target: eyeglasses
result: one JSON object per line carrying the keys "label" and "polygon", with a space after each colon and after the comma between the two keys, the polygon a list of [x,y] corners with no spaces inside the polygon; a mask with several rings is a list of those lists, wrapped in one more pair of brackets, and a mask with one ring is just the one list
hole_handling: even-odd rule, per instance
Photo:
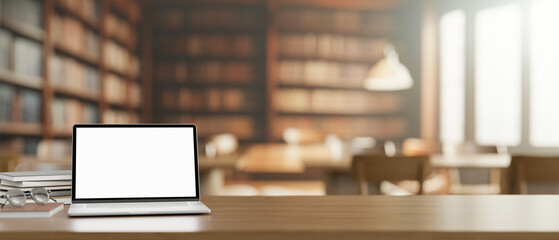
{"label": "eyeglasses", "polygon": [[4,194],[0,196],[1,199],[5,198],[7,199],[0,208],[1,210],[8,202],[12,205],[16,207],[20,207],[24,206],[26,202],[27,196],[31,196],[32,199],[38,204],[43,205],[47,203],[51,198],[54,202],[58,202],[50,196],[50,191],[43,188],[33,188],[27,193],[19,189],[12,189],[8,191]]}

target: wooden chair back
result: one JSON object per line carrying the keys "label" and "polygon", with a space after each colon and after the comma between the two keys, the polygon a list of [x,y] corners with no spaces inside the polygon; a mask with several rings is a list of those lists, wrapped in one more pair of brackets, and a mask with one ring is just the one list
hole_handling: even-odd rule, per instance
{"label": "wooden chair back", "polygon": [[540,183],[559,183],[559,156],[513,156],[511,162],[511,168],[513,176],[513,186],[516,193],[524,194],[528,194],[528,188],[527,186],[529,182]]}
{"label": "wooden chair back", "polygon": [[368,182],[374,182],[378,183],[382,181],[415,180],[419,182],[419,194],[423,194],[423,182],[430,171],[429,156],[397,156],[391,157],[376,155],[359,155],[353,157],[351,169],[351,173],[358,181],[360,195],[368,195]]}

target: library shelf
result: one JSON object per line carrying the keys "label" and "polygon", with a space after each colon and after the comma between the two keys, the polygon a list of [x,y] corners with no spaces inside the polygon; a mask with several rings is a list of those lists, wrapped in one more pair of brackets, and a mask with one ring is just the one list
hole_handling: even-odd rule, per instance
{"label": "library shelf", "polygon": [[283,34],[292,33],[305,33],[312,32],[316,34],[338,34],[347,36],[370,37],[389,37],[392,39],[396,39],[400,38],[400,33],[395,31],[391,28],[382,28],[374,29],[376,28],[362,29],[334,29],[327,27],[316,27],[310,28],[302,26],[292,25],[278,25],[278,31]]}
{"label": "library shelf", "polygon": [[213,111],[211,110],[190,110],[175,109],[171,110],[160,110],[154,111],[158,114],[163,115],[178,115],[193,114],[201,116],[205,115],[206,116],[219,116],[240,115],[254,115],[259,114],[262,112],[255,110],[247,110],[235,111],[219,109]]}
{"label": "library shelf", "polygon": [[54,136],[58,138],[67,138],[72,137],[72,131],[71,126],[67,126],[69,127],[63,129],[55,127],[54,130]]}
{"label": "library shelf", "polygon": [[54,43],[54,48],[65,55],[69,56],[93,66],[98,66],[100,61],[99,58],[92,56],[89,54],[82,52],[77,51],[64,45],[56,43],[55,45]]}
{"label": "library shelf", "polygon": [[25,76],[17,74],[11,71],[4,70],[0,70],[0,82],[1,82],[16,86],[35,90],[42,90],[43,86],[42,81],[43,83],[43,79],[39,77],[31,76]]}
{"label": "library shelf", "polygon": [[128,74],[124,72],[114,68],[115,67],[107,66],[107,71],[112,74],[114,74],[126,80],[127,81],[134,81],[129,79],[131,79],[130,74]]}
{"label": "library shelf", "polygon": [[360,117],[375,118],[382,119],[400,117],[402,116],[396,112],[373,113],[369,112],[337,112],[315,111],[307,111],[303,112],[289,111],[281,111],[277,111],[280,116],[302,116],[311,118],[334,117]]}
{"label": "library shelf", "polygon": [[42,127],[40,123],[27,123],[13,122],[10,122],[6,123],[0,123],[0,131],[2,134],[17,135],[26,135],[37,136],[42,134]]}
{"label": "library shelf", "polygon": [[88,27],[94,30],[99,30],[99,24],[97,20],[89,18],[82,13],[78,11],[76,11],[70,8],[63,4],[56,2],[54,7],[62,12],[66,13],[66,15],[70,16],[78,20]]}
{"label": "library shelf", "polygon": [[37,41],[42,42],[45,34],[43,30],[35,27],[23,24],[7,19],[1,18],[0,16],[0,27],[4,28],[13,32],[17,34]]}
{"label": "library shelf", "polygon": [[264,85],[264,83],[258,82],[255,80],[248,80],[245,82],[229,82],[228,80],[209,82],[205,82],[201,80],[189,80],[184,82],[176,82],[158,81],[154,83],[155,86],[160,87],[178,87],[201,88],[248,88],[246,89],[253,88],[262,88]]}
{"label": "library shelf", "polygon": [[81,90],[77,90],[68,88],[60,87],[54,87],[54,92],[59,95],[75,98],[91,102],[98,102],[100,98],[100,94],[98,93],[89,92]]}
{"label": "library shelf", "polygon": [[287,83],[283,83],[280,81],[277,86],[281,89],[289,89],[293,88],[298,89],[305,89],[310,90],[317,89],[338,90],[348,91],[361,92],[374,93],[369,90],[366,90],[363,86],[359,86],[337,85],[333,84],[331,85],[309,84],[299,84]]}
{"label": "library shelf", "polygon": [[220,61],[227,62],[225,61],[246,62],[260,62],[264,60],[264,57],[260,56],[240,56],[232,54],[224,55],[205,55],[193,56],[182,53],[177,53],[172,55],[166,54],[159,54],[155,58],[156,61],[179,61],[186,62],[209,61]]}
{"label": "library shelf", "polygon": [[312,56],[290,55],[284,53],[280,53],[279,60],[285,60],[308,61],[324,61],[328,62],[351,63],[357,63],[366,64],[371,66],[380,59],[378,58],[362,58],[340,57],[328,57]]}

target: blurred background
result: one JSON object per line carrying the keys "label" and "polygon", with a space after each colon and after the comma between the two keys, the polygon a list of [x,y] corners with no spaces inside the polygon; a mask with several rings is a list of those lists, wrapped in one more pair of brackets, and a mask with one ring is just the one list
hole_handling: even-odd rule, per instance
{"label": "blurred background", "polygon": [[[350,172],[353,156],[360,154],[395,156],[430,155],[434,169],[422,189],[433,194],[504,193],[511,174],[494,170],[510,169],[513,156],[540,154],[559,157],[559,68],[556,60],[559,53],[559,1],[543,0],[198,0],[0,0],[0,149],[1,171],[63,169],[71,164],[71,128],[74,123],[195,123],[199,128],[200,168],[204,194],[243,195],[312,195],[357,193],[355,175]],[[392,181],[370,188],[377,193],[418,193],[417,184]],[[433,158],[449,154],[469,154],[473,159],[458,160],[462,165],[448,165],[449,157]],[[506,156],[502,162],[495,163],[476,156],[482,153]],[[476,187],[464,187],[465,182]]]}

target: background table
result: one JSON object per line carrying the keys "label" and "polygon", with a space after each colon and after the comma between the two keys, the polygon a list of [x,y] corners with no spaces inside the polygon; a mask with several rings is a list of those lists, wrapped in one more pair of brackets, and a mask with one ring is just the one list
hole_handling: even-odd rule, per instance
{"label": "background table", "polygon": [[330,196],[308,197],[207,197],[202,200],[212,209],[212,214],[202,215],[116,217],[68,218],[65,211],[50,218],[36,219],[0,219],[0,233],[3,239],[304,239],[462,239],[559,239],[559,196],[547,195],[498,195],[494,196],[410,196],[404,197],[382,196]]}

